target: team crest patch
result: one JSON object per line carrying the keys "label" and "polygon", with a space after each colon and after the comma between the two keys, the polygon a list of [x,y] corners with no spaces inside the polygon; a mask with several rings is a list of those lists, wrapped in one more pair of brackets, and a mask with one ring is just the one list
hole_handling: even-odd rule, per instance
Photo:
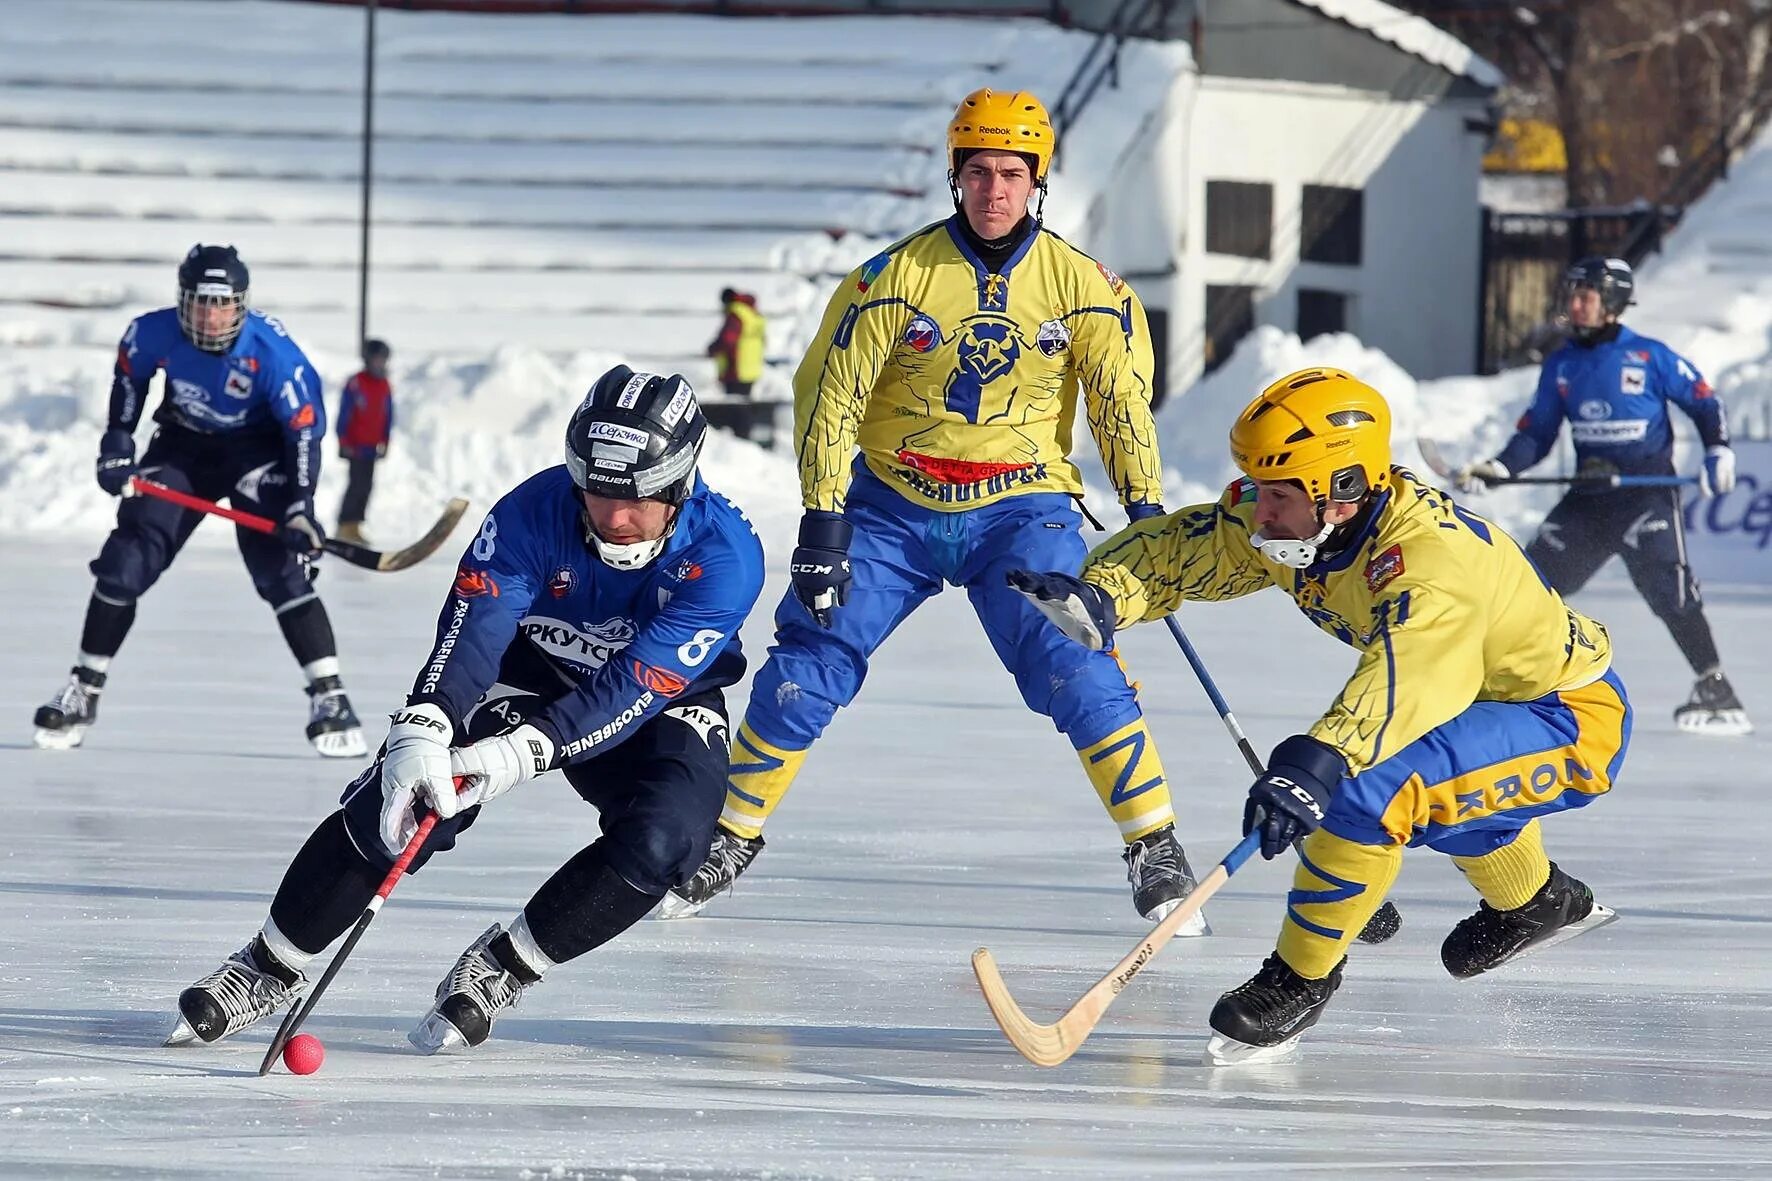
{"label": "team crest patch", "polygon": [[669,572],[671,578],[676,581],[681,582],[695,581],[700,579],[704,572],[702,567],[691,559],[683,558]]}
{"label": "team crest patch", "polygon": [[1650,355],[1648,351],[1644,350],[1629,350],[1625,352],[1625,358],[1629,361],[1646,365],[1650,360]]}
{"label": "team crest patch", "polygon": [[1257,489],[1253,480],[1246,477],[1240,477],[1228,486],[1226,490],[1226,498],[1230,507],[1234,507],[1255,502],[1257,498]]}
{"label": "team crest patch", "polygon": [[455,594],[464,598],[483,596],[498,597],[500,592],[496,582],[487,572],[461,567],[458,572],[454,585]]}
{"label": "team crest patch", "polygon": [[903,335],[903,343],[914,352],[927,353],[933,350],[941,340],[941,331],[935,321],[926,314],[919,313],[912,318]]}
{"label": "team crest patch", "polygon": [[302,430],[314,426],[317,418],[315,410],[312,404],[307,404],[302,406],[290,420],[289,425],[293,430]]}
{"label": "team crest patch", "polygon": [[1123,290],[1125,285],[1123,279],[1104,264],[1097,262],[1096,265],[1098,270],[1107,282],[1115,295],[1119,295]]}
{"label": "team crest patch", "polygon": [[1067,326],[1057,319],[1042,322],[1038,329],[1035,344],[1039,351],[1049,358],[1068,348],[1073,337]]}
{"label": "team crest patch", "polygon": [[636,659],[632,661],[632,667],[635,678],[647,689],[667,698],[673,698],[681,694],[688,686],[688,681],[679,674],[671,670],[648,665]]}
{"label": "team crest patch", "polygon": [[549,592],[556,599],[564,598],[572,592],[577,582],[577,575],[570,567],[561,566],[552,573],[547,584]]}
{"label": "team crest patch", "polygon": [[869,260],[863,267],[859,275],[857,283],[857,292],[866,293],[872,284],[880,275],[891,261],[891,253],[883,253]]}
{"label": "team crest patch", "polygon": [[1367,564],[1364,570],[1364,576],[1369,592],[1376,593],[1404,572],[1405,566],[1400,544],[1390,547],[1372,558]]}
{"label": "team crest patch", "polygon": [[1627,394],[1642,394],[1646,388],[1646,369],[1634,366],[1625,366],[1620,369],[1621,387],[1621,392]]}
{"label": "team crest patch", "polygon": [[224,384],[224,392],[228,395],[235,398],[248,398],[252,392],[252,379],[251,375],[236,369],[230,369]]}

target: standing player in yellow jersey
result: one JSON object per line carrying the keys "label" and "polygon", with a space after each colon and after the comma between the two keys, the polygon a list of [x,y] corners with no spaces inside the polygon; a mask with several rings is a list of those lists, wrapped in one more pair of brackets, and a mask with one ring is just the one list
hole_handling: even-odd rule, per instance
{"label": "standing player in yellow jersey", "polygon": [[1340,983],[1347,944],[1376,912],[1399,870],[1404,847],[1423,845],[1449,855],[1483,898],[1478,912],[1455,926],[1442,945],[1443,964],[1455,978],[1469,977],[1613,918],[1586,886],[1547,860],[1538,817],[1584,805],[1612,787],[1629,741],[1631,712],[1604,627],[1565,606],[1506,533],[1390,463],[1390,412],[1381,395],[1342,370],[1299,371],[1271,385],[1243,411],[1231,433],[1231,456],[1245,474],[1218,501],[1131,526],[1093,551],[1080,579],[1065,573],[1012,572],[1008,578],[1065,633],[1091,649],[1104,646],[1118,625],[1159,619],[1187,600],[1224,600],[1279,585],[1316,626],[1360,652],[1354,674],[1330,709],[1306,731],[1281,742],[1249,793],[1243,831],[1260,830],[1262,855],[1270,859],[1304,836],[1277,950],[1249,982],[1223,995],[1212,1013],[1208,1060],[1217,1065],[1281,1058],[1318,1018]]}
{"label": "standing player in yellow jersey", "polygon": [[753,684],[745,720],[733,744],[727,799],[710,857],[697,876],[665,898],[664,917],[692,915],[737,878],[765,846],[760,832],[831,719],[859,691],[871,655],[916,607],[947,584],[964,587],[993,647],[1031,709],[1050,718],[1069,740],[1123,838],[1136,909],[1153,920],[1169,912],[1195,885],[1178,841],[1164,770],[1127,678],[1111,653],[1080,651],[1004,583],[1007,570],[1029,566],[1077,569],[1086,553],[1076,503],[1083,484],[1068,456],[1079,397],[1117,496],[1133,521],[1161,513],[1161,472],[1150,405],[1153,358],[1142,305],[1119,277],[1041,226],[1035,193],[1043,199],[1055,141],[1046,111],[1030,94],[979,90],[962,101],[946,135],[956,213],[900,241],[852,272],[838,288],[795,378],[796,442],[805,513],[792,559],[792,587],[776,613],[776,643]]}

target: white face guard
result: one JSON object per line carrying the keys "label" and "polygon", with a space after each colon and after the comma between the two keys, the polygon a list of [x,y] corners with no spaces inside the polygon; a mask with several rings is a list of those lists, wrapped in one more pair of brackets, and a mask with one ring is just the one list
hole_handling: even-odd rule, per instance
{"label": "white face guard", "polygon": [[1316,561],[1320,547],[1333,533],[1335,526],[1324,523],[1315,536],[1305,539],[1268,539],[1259,529],[1250,535],[1250,543],[1267,559],[1285,567],[1304,570]]}
{"label": "white face guard", "polygon": [[586,531],[595,550],[602,561],[613,568],[625,571],[642,568],[655,560],[662,551],[674,527],[674,519],[671,526],[661,537],[651,540],[625,544],[615,544],[604,541],[588,523]]}

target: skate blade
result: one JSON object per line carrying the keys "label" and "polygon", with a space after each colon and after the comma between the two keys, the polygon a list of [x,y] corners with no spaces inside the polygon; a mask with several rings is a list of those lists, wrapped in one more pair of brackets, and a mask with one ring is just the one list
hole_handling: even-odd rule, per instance
{"label": "skate blade", "polygon": [[40,749],[61,750],[73,749],[81,745],[86,727],[77,726],[62,730],[52,730],[37,728],[34,733],[33,740],[35,746]]}
{"label": "skate blade", "polygon": [[424,1054],[431,1055],[463,1052],[470,1048],[464,1036],[445,1018],[435,1010],[431,1010],[408,1035],[409,1042]]}
{"label": "skate blade", "polygon": [[176,1019],[174,1028],[162,1044],[167,1047],[175,1047],[189,1045],[200,1041],[196,1031],[181,1013]]}
{"label": "skate blade", "polygon": [[[1189,938],[1206,937],[1212,935],[1212,930],[1203,910],[1197,912],[1182,924],[1175,933],[1176,938]],[[1155,907],[1151,913],[1144,916],[1146,920],[1155,924],[1168,917],[1183,900],[1174,900]]]}
{"label": "skate blade", "polygon": [[361,758],[368,754],[367,744],[361,729],[348,730],[323,733],[312,737],[310,741],[314,748],[322,757],[333,758]]}
{"label": "skate blade", "polygon": [[650,916],[656,920],[665,921],[689,918],[698,915],[709,903],[705,901],[700,903],[692,902],[679,896],[673,891],[668,891]]}
{"label": "skate blade", "polygon": [[1712,737],[1734,737],[1750,735],[1755,729],[1743,710],[1694,711],[1676,716],[1677,727],[1683,732]]}
{"label": "skate blade", "polygon": [[1254,1046],[1215,1032],[1209,1040],[1204,1057],[1204,1065],[1222,1067],[1290,1062],[1298,1056],[1301,1033],[1273,1046]]}

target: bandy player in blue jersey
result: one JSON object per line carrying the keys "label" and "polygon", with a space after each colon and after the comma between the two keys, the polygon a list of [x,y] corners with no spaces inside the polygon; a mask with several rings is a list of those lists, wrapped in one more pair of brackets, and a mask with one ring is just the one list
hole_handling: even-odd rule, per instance
{"label": "bandy player in blue jersey", "polygon": [[[134,475],[281,522],[279,534],[269,536],[236,526],[237,543],[257,593],[274,611],[284,637],[307,679],[310,704],[307,737],[322,756],[360,757],[368,753],[360,725],[343,690],[335,637],[326,611],[311,581],[324,536],[313,508],[326,422],[319,375],[279,321],[247,307],[250,274],[233,246],[193,246],[178,271],[179,303],[135,318],[122,337],[115,366],[106,431],[100,441],[96,478],[104,492],[123,497],[115,527],[90,567],[95,579],[75,664],[66,687],[35,713],[36,745],[60,750],[78,746],[95,719],[110,665],[135,619],[138,601],[168,568],[205,515],[164,500],[128,495]],[[138,463],[134,437],[156,372],[166,378],[152,439]]]}
{"label": "bandy player in blue jersey", "polygon": [[570,419],[564,464],[532,477],[498,501],[465,554],[439,619],[437,638],[375,764],[345,790],[341,808],[322,821],[287,870],[262,928],[248,945],[182,994],[172,1043],[220,1040],[273,1013],[307,986],[301,969],[353,924],[414,832],[420,807],[441,818],[410,870],[451,847],[484,805],[523,782],[558,767],[575,792],[599,809],[602,833],[545,881],[508,927],[494,924],[459,957],[411,1039],[426,1052],[483,1043],[496,1016],[551,969],[618,936],[697,870],[707,855],[725,792],[729,733],[723,691],[745,672],[738,631],[762,590],[762,545],[739,509],[706,487],[696,472],[707,424],[687,381],[617,367],[599,379]]}
{"label": "bandy player in blue jersey", "polygon": [[[1546,359],[1534,397],[1511,440],[1496,457],[1461,470],[1457,485],[1464,491],[1523,472],[1540,461],[1553,446],[1567,418],[1580,472],[1584,474],[1673,475],[1670,403],[1694,423],[1705,451],[1699,486],[1706,497],[1730,492],[1737,478],[1723,404],[1694,366],[1660,341],[1640,335],[1619,322],[1635,291],[1632,271],[1623,260],[1593,257],[1579,261],[1565,275],[1559,294],[1571,339]],[[1686,552],[1678,491],[1663,486],[1592,490],[1577,486],[1552,510],[1526,552],[1548,583],[1564,597],[1578,591],[1613,554],[1621,555],[1634,585],[1669,631],[1697,676],[1691,699],[1674,712],[1680,729],[1709,736],[1751,733],[1751,722],[1725,675]]]}

